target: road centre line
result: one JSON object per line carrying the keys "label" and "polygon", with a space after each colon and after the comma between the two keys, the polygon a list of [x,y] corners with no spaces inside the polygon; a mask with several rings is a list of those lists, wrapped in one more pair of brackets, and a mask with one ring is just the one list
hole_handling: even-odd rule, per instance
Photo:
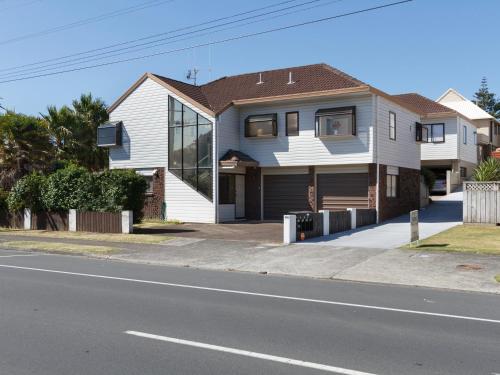
{"label": "road centre line", "polygon": [[29,267],[0,264],[1,268],[24,270],[77,276],[100,279],[124,281],[145,284],[174,287],[207,291],[232,294],[253,296],[292,301],[305,302],[329,305],[359,308],[402,313],[417,315],[437,317],[463,320],[500,324],[500,320],[458,315],[403,309],[380,306],[359,304],[343,302],[287,296],[271,294],[209,287],[194,285],[164,282],[102,275],[83,273],[55,270]]}
{"label": "road centre line", "polygon": [[141,332],[128,330],[124,332],[126,334],[149,339],[166,342],[209,350],[222,352],[259,359],[281,363],[294,366],[298,366],[337,374],[348,375],[375,375],[375,374],[322,364],[283,357],[233,348],[215,345],[199,342],[164,336],[157,335]]}

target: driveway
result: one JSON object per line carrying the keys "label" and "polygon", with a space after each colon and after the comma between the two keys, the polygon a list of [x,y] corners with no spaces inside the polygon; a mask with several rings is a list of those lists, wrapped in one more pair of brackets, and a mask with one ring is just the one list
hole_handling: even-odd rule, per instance
{"label": "driveway", "polygon": [[283,239],[283,224],[279,222],[243,221],[245,222],[239,222],[219,224],[188,223],[182,224],[161,224],[144,226],[134,229],[135,233],[160,234],[166,234],[175,237],[203,239],[226,240],[281,244]]}
{"label": "driveway", "polygon": [[[410,234],[409,215],[406,214],[378,225],[367,226],[353,230],[327,236],[315,238],[301,243],[302,244],[316,244],[327,245],[335,247],[374,248],[380,248],[384,249],[395,248],[402,246],[408,243],[410,239]],[[462,192],[455,192],[448,195],[433,197],[433,203],[419,212],[419,223],[420,238],[423,239],[462,223],[462,204],[463,196]]]}

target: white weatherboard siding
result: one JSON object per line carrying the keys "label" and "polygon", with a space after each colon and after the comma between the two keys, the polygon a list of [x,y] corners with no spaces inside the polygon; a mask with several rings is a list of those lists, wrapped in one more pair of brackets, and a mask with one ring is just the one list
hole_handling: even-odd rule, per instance
{"label": "white weatherboard siding", "polygon": [[[323,165],[340,164],[361,164],[373,162],[373,149],[371,119],[371,113],[372,109],[371,96],[361,96],[363,97],[331,99],[327,101],[318,101],[311,103],[303,103],[241,107],[239,113],[240,143],[241,151],[249,155],[260,163],[261,167]],[[340,107],[356,105],[357,136],[341,139],[322,139],[315,137],[315,112],[320,109]],[[244,128],[245,118],[250,115],[265,114],[278,113],[278,136],[271,138],[244,138]],[[299,111],[299,136],[286,136],[285,121],[285,112]]]}
{"label": "white weatherboard siding", "polygon": [[[110,121],[123,121],[123,146],[110,149],[110,168],[130,168],[135,169],[142,168],[163,167],[167,169],[168,161],[168,96],[171,95],[184,104],[205,117],[215,124],[215,119],[199,110],[158,83],[148,78],[127,97],[110,115]],[[165,190],[166,216],[169,221],[174,219],[189,222],[215,222],[215,205],[167,170],[165,174]],[[214,168],[213,189],[215,193],[215,168],[217,160],[214,143]]]}
{"label": "white weatherboard siding", "polygon": [[[378,162],[382,164],[407,168],[416,169],[420,169],[421,163],[420,145],[416,141],[416,122],[420,122],[420,116],[382,97],[377,96],[376,102],[377,106],[376,114],[377,118],[378,154]],[[396,139],[392,141],[389,137],[389,112],[396,113]]]}
{"label": "white weatherboard siding", "polygon": [[167,143],[168,113],[168,91],[161,85],[151,80],[147,79],[118,106],[110,115],[110,121],[123,121],[123,146],[110,148],[110,168],[146,168],[167,166]]}
{"label": "white weatherboard siding", "polygon": [[230,149],[236,150],[240,150],[240,140],[239,117],[239,113],[238,109],[232,106],[218,116],[217,122],[218,132],[218,149],[219,159]]}
{"label": "white weatherboard siding", "polygon": [[457,117],[453,117],[449,118],[427,119],[422,124],[445,123],[445,143],[423,143],[421,146],[421,155],[422,160],[443,160],[458,159],[458,148],[457,123]]}
{"label": "white weatherboard siding", "polygon": [[[474,137],[473,133],[477,131],[477,128],[467,121],[459,117],[458,119],[460,136],[459,139],[459,159],[473,164],[477,164],[478,160],[478,155],[477,146],[474,142]],[[464,144],[463,139],[463,131],[464,125],[467,130],[466,134],[467,140],[466,144]]]}

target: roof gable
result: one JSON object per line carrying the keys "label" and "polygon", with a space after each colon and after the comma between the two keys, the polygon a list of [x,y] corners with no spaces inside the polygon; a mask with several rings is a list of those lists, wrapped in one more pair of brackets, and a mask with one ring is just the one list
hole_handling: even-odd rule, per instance
{"label": "roof gable", "polygon": [[489,119],[495,118],[471,101],[466,98],[456,90],[450,88],[436,101],[458,112],[464,116],[472,120]]}

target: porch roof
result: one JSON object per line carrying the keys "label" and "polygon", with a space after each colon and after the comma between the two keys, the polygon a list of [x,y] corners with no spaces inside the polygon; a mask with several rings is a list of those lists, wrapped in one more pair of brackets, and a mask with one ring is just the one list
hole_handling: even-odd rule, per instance
{"label": "porch roof", "polygon": [[241,166],[245,167],[248,166],[253,167],[258,166],[258,162],[248,155],[240,151],[230,149],[220,158],[219,162],[221,166],[228,167],[234,167]]}

